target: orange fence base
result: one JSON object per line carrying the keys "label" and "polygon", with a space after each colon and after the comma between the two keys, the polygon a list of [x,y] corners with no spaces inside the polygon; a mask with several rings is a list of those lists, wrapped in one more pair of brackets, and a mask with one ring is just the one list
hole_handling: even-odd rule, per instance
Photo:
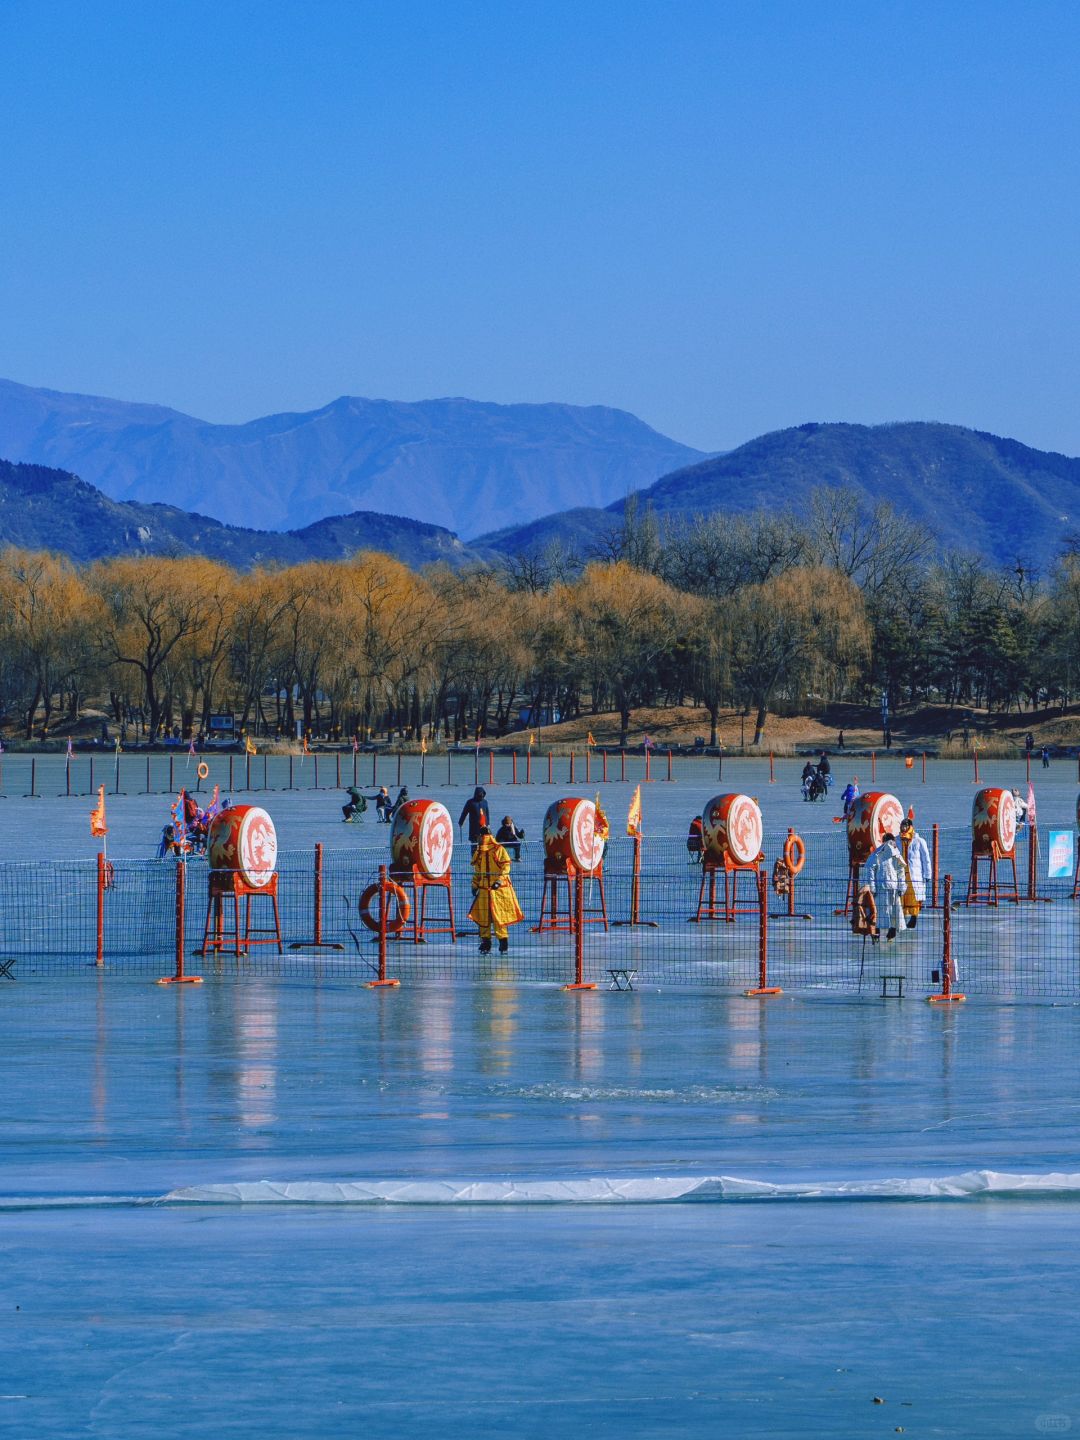
{"label": "orange fence base", "polygon": [[942,1004],[961,1003],[965,1002],[967,997],[963,994],[954,992],[949,994],[934,994],[926,997],[928,1004]]}
{"label": "orange fence base", "polygon": [[747,997],[754,997],[780,995],[784,993],[781,987],[760,987],[746,990],[742,993]]}
{"label": "orange fence base", "polygon": [[179,975],[159,978],[156,982],[159,985],[184,984],[203,984],[203,977],[199,976]]}
{"label": "orange fence base", "polygon": [[595,990],[599,987],[595,983],[587,982],[573,982],[562,985],[561,989],[565,991],[574,991]]}
{"label": "orange fence base", "polygon": [[378,979],[371,981],[365,983],[365,988],[389,988],[400,987],[401,981],[395,978],[388,978],[386,979]]}

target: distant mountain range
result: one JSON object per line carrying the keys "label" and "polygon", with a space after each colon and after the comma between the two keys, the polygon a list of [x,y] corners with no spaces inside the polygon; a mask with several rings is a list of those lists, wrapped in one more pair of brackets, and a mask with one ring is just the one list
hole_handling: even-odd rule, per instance
{"label": "distant mountain range", "polygon": [[265,530],[297,529],[327,517],[361,511],[387,512],[471,535],[577,505],[600,508],[678,468],[703,459],[703,453],[662,436],[634,416],[617,409],[550,404],[499,405],[455,398],[408,403],[345,397],[310,413],[274,415],[239,425],[213,425],[165,407],[56,392],[0,380],[0,457],[73,471],[115,500],[163,502],[234,525],[256,525]]}
{"label": "distant mountain range", "polygon": [[57,551],[81,562],[119,555],[176,555],[201,554],[243,569],[259,564],[288,564],[311,560],[342,559],[361,549],[384,550],[414,566],[441,561],[456,566],[483,558],[443,528],[400,517],[364,512],[325,519],[301,530],[270,532],[222,525],[219,521],[170,506],[113,501],[93,486],[62,470],[0,460],[0,544]]}
{"label": "distant mountain range", "polygon": [[[870,505],[884,498],[898,511],[926,523],[944,548],[978,552],[1003,565],[1019,559],[1045,566],[1056,557],[1068,532],[1080,529],[1080,460],[1028,447],[1016,441],[951,425],[916,421],[870,427],[843,423],[809,424],[766,434],[732,451],[673,472],[637,493],[637,504],[662,516],[685,517],[717,511],[743,513],[764,508],[806,511],[812,491],[825,485],[854,490]],[[624,499],[602,509],[580,507],[477,537],[475,547],[507,554],[537,551],[556,539],[586,549],[618,525],[625,503]]]}
{"label": "distant mountain range", "polygon": [[[309,415],[277,416],[242,426],[210,426],[165,408],[60,394],[0,381],[0,453],[10,461],[47,459],[61,470],[33,464],[0,464],[0,542],[54,548],[80,559],[127,552],[204,553],[240,566],[342,556],[360,548],[383,549],[415,565],[439,560],[458,565],[541,550],[554,541],[586,555],[619,525],[629,495],[661,517],[785,508],[805,513],[814,489],[846,486],[871,505],[881,499],[926,524],[944,548],[978,552],[997,563],[1051,564],[1069,531],[1080,531],[1080,461],[981,432],[939,423],[808,424],[763,435],[728,453],[704,458],[618,410],[550,405],[499,406],[455,399],[411,404],[345,399]],[[315,511],[321,518],[298,525],[288,517]],[[529,497],[555,497],[547,514]],[[371,508],[357,509],[354,494],[370,497]]]}

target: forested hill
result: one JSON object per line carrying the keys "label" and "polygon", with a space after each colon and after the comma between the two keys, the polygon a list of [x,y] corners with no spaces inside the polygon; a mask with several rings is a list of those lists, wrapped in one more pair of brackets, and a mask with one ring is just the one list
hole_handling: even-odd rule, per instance
{"label": "forested hill", "polygon": [[391,515],[363,512],[325,519],[303,529],[289,532],[268,532],[223,525],[218,521],[169,506],[115,501],[74,475],[61,470],[0,460],[0,544],[55,551],[81,562],[119,555],[204,555],[242,569],[258,564],[288,564],[311,560],[342,559],[360,549],[383,550],[414,566],[441,561],[457,566],[476,558],[452,533],[439,527]]}
{"label": "forested hill", "polygon": [[[1040,451],[1011,440],[957,426],[913,421],[872,427],[847,424],[810,424],[766,434],[726,454],[676,471],[637,493],[637,502],[661,515],[688,516],[715,511],[741,512],[780,508],[806,511],[812,491],[824,486],[851,488],[870,505],[881,499],[929,526],[944,548],[975,551],[1001,564],[1020,558],[1046,567],[1059,552],[1065,535],[1080,528],[1080,459]],[[620,501],[603,510],[574,510],[564,519],[555,514],[532,524],[480,537],[476,544],[510,554],[564,537],[579,546],[616,525],[626,502]]]}
{"label": "forested hill", "polygon": [[240,425],[211,424],[168,408],[37,389],[0,379],[0,456],[74,471],[116,500],[164,502],[232,524],[282,530],[354,511],[386,511],[446,527],[466,537],[491,528],[494,520],[513,525],[574,505],[601,507],[704,455],[662,435],[631,414],[610,407],[555,404],[502,405],[465,399],[441,399],[412,403],[344,397],[312,412],[271,415]]}

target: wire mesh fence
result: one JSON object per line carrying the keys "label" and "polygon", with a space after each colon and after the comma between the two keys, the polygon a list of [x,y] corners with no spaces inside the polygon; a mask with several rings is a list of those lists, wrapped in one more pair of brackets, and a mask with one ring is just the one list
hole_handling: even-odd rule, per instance
{"label": "wire mesh fence", "polygon": [[[473,898],[467,846],[458,850],[446,885],[405,885],[412,913],[398,931],[395,909],[386,950],[386,973],[407,982],[465,980],[570,983],[579,962],[584,981],[600,985],[686,985],[750,989],[761,982],[761,907],[754,874],[711,871],[674,838],[645,838],[637,855],[629,839],[612,841],[601,876],[583,878],[581,935],[577,933],[572,886],[546,877],[539,847],[524,844],[511,876],[525,919],[510,929],[506,953],[480,954],[477,928],[467,917]],[[1073,881],[1036,879],[1036,900],[1028,900],[1026,855],[1020,846],[1018,898],[990,906],[965,903],[971,833],[957,830],[939,835],[941,866],[936,906],[932,892],[914,926],[874,937],[853,933],[847,852],[842,835],[817,837],[789,895],[765,891],[768,984],[788,990],[812,989],[861,994],[925,995],[941,986],[944,942],[941,902],[946,864],[955,874],[951,931],[952,979],[969,996],[1080,996],[1080,908],[1071,898]],[[362,913],[361,900],[389,858],[383,846],[284,853],[277,859],[276,908],[267,893],[224,898],[220,923],[211,912],[211,873],[202,859],[185,864],[183,951],[189,971],[210,978],[268,974],[294,978],[369,980],[379,971],[378,902]],[[122,860],[99,869],[95,861],[0,864],[0,960],[11,961],[14,976],[75,974],[100,964],[104,972],[159,976],[171,971],[177,951],[176,861]],[[767,833],[762,873],[768,878],[788,833]],[[252,926],[266,944],[243,943],[249,908]],[[208,919],[212,941],[220,924],[220,946],[202,954]]]}

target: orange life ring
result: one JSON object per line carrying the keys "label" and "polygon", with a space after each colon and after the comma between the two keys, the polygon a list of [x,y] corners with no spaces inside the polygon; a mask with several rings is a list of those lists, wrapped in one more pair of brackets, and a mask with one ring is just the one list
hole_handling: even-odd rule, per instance
{"label": "orange life ring", "polygon": [[798,875],[804,866],[806,857],[806,846],[801,837],[796,834],[791,834],[786,841],[784,848],[784,860],[793,877]]}
{"label": "orange life ring", "polygon": [[210,773],[208,764],[205,762],[200,762],[197,768],[198,779],[203,780],[208,778]]}
{"label": "orange life ring", "polygon": [[[401,933],[410,917],[411,909],[408,897],[402,886],[389,880],[386,885],[387,893],[396,901],[393,919],[388,913],[386,923],[387,934],[394,935]],[[374,882],[365,889],[357,903],[362,923],[374,933],[378,933],[380,928],[378,913],[372,914],[372,903],[377,900],[379,892],[379,882]]]}

